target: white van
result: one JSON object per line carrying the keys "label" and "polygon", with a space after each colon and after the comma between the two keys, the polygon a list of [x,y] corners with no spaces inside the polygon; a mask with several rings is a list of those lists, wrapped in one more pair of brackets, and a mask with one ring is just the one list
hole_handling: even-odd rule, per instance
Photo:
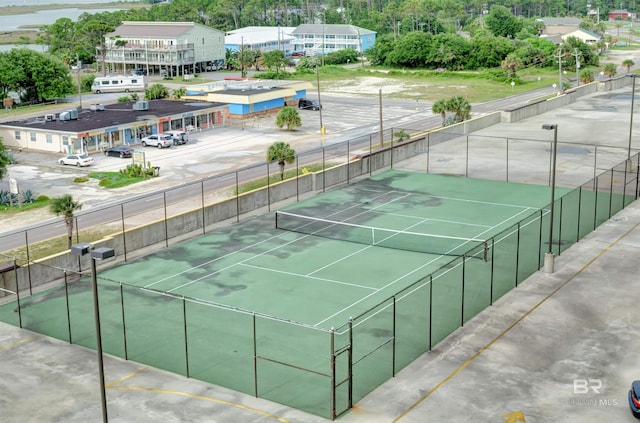
{"label": "white van", "polygon": [[143,91],[148,87],[145,78],[142,76],[118,75],[116,76],[96,77],[93,82],[92,87],[92,93],[120,92]]}

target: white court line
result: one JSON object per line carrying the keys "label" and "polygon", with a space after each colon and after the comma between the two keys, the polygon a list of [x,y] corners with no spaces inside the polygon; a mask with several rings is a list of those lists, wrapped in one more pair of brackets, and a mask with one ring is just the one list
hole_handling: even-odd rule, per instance
{"label": "white court line", "polygon": [[424,219],[424,221],[430,221],[446,223],[451,223],[463,226],[472,226],[483,227],[487,228],[491,226],[485,225],[470,223],[455,221],[440,219],[436,219],[428,217],[417,216],[413,215],[408,215],[397,213],[387,213],[383,211],[372,210],[371,213],[377,213],[383,215],[387,215],[415,219]]}
{"label": "white court line", "polygon": [[[365,300],[376,294],[377,292],[395,284],[399,281],[405,278],[427,266],[431,264],[443,256],[439,256],[417,268],[394,280],[380,288],[378,291],[374,292],[347,306],[333,314],[329,316],[323,320],[316,323],[315,326],[318,326],[324,323],[330,319],[344,312]],[[511,220],[521,214],[527,211],[527,208],[495,225],[492,227],[480,233],[477,237],[479,237],[492,229],[497,227]],[[449,269],[442,274],[446,274],[453,269]],[[367,320],[368,318],[361,321],[363,322]],[[460,245],[467,244],[464,243]]]}
{"label": "white court line", "polygon": [[[532,207],[513,204],[492,202],[462,198],[451,197],[447,197],[429,194],[423,193],[409,192],[409,193],[402,191],[389,191],[386,193],[404,193],[410,196],[423,197],[427,197],[431,198],[449,200],[463,202],[492,205],[513,208],[527,209],[538,210],[538,208]],[[374,190],[364,190],[362,191],[381,192]]]}
{"label": "white court line", "polygon": [[324,278],[317,277],[313,276],[299,274],[292,272],[262,267],[245,263],[241,263],[242,266],[244,266],[262,270],[263,271],[285,274],[293,276],[297,276],[327,282],[359,288],[370,290],[377,290],[377,288],[345,282]]}
{"label": "white court line", "polygon": [[[198,265],[173,274],[143,286],[143,288],[150,288],[156,284],[161,283],[180,275],[189,272],[194,269],[202,267],[238,253],[254,247],[266,242],[285,236],[288,233],[278,234],[240,249],[208,261],[202,263]],[[218,273],[223,270],[233,267],[233,264],[220,270],[203,276],[197,279],[173,288],[166,292],[170,292],[190,284],[191,283],[199,281],[207,277]],[[279,246],[259,254],[246,259],[236,264],[239,264],[245,261],[265,254],[305,238],[306,236],[291,241]],[[360,203],[340,210],[328,216],[340,213],[346,210],[360,206]],[[377,197],[380,197],[388,193],[384,193]]]}

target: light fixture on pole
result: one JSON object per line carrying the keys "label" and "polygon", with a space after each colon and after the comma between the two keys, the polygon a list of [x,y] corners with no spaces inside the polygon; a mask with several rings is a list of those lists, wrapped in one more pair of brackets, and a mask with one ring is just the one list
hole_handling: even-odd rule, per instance
{"label": "light fixture on pole", "polygon": [[549,238],[548,243],[549,247],[548,251],[545,255],[544,268],[545,273],[551,274],[554,273],[554,268],[555,256],[553,250],[553,238],[554,216],[555,191],[556,181],[556,169],[557,147],[557,134],[558,124],[543,124],[541,129],[550,130],[554,130],[554,137],[552,149],[552,166],[551,170],[552,174],[551,181],[551,199],[550,208],[549,231]]}
{"label": "light fixture on pole", "polygon": [[98,359],[102,413],[104,423],[108,423],[105,385],[103,358],[102,343],[100,319],[98,294],[96,260],[101,260],[113,257],[115,256],[115,250],[105,247],[93,248],[91,244],[85,243],[82,243],[71,246],[71,253],[77,256],[83,256],[90,252],[91,256],[91,269],[94,313],[96,332],[96,348]]}
{"label": "light fixture on pole", "polygon": [[631,169],[631,149],[632,141],[633,119],[634,109],[635,89],[636,79],[638,75],[634,74],[628,74],[627,77],[631,77],[632,79],[631,103],[630,122],[629,129],[628,146],[627,169]]}

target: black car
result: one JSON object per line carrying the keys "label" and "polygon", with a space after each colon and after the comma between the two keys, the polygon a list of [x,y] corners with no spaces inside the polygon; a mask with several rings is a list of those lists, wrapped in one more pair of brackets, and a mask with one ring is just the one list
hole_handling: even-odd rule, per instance
{"label": "black car", "polygon": [[107,156],[112,156],[116,157],[125,158],[132,157],[132,154],[134,150],[130,147],[123,145],[119,145],[117,146],[116,146],[105,149],[104,154]]}
{"label": "black car", "polygon": [[316,110],[320,110],[322,107],[317,101],[303,98],[299,100],[298,107],[301,109]]}

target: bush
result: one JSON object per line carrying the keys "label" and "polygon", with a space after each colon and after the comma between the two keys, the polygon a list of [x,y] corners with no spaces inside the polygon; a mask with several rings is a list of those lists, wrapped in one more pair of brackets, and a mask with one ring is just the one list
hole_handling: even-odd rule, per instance
{"label": "bush", "polygon": [[75,179],[74,177],[74,182],[79,183],[87,182],[89,179],[86,177],[76,177]]}

